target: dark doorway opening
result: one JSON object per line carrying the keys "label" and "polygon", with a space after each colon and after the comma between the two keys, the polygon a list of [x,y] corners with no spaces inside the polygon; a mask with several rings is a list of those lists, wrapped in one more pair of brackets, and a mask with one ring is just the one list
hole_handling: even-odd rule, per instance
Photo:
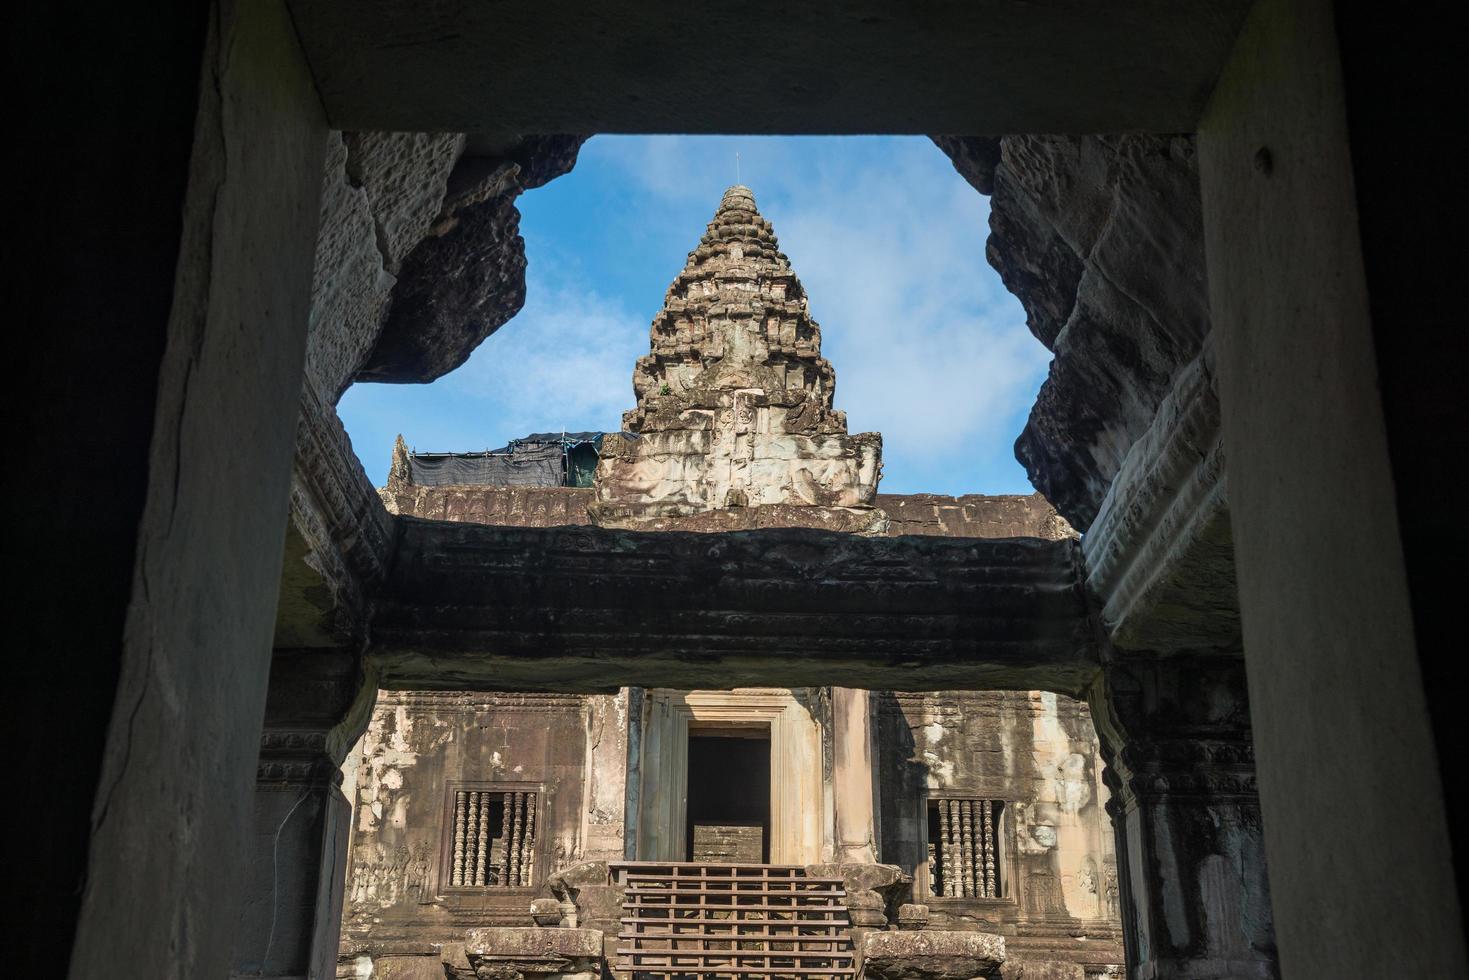
{"label": "dark doorway opening", "polygon": [[686,837],[687,860],[714,863],[768,863],[770,847],[770,798],[771,766],[769,728],[765,726],[754,728],[696,732],[689,734]]}

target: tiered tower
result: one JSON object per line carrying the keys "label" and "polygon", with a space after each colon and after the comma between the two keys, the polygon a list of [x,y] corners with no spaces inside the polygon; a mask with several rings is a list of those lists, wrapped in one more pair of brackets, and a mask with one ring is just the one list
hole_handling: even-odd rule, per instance
{"label": "tiered tower", "polygon": [[632,381],[638,405],[623,417],[627,436],[604,439],[592,515],[603,526],[726,527],[794,524],[873,532],[885,527],[884,515],[872,507],[881,470],[881,435],[874,433],[848,434],[845,413],[832,409],[835,373],[820,351],[820,326],[809,316],[805,293],[748,188],[737,185],[726,191],[705,235],[667,291],[664,306],[652,320],[650,353],[638,360]]}

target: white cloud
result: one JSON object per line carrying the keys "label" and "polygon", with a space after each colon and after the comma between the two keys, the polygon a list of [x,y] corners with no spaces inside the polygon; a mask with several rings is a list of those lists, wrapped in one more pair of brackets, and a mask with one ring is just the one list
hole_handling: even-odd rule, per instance
{"label": "white cloud", "polygon": [[503,440],[536,431],[595,429],[615,430],[620,423],[621,412],[633,406],[631,379],[635,359],[646,352],[648,326],[618,302],[589,291],[554,286],[531,277],[524,309],[484,343],[464,366],[447,378],[454,394],[481,401]]}
{"label": "white cloud", "polygon": [[813,313],[823,325],[824,351],[838,369],[838,403],[847,409],[853,426],[883,430],[888,447],[921,456],[949,455],[960,445],[966,452],[1006,452],[1015,434],[1003,428],[1032,396],[1050,355],[1026,330],[1020,306],[998,288],[997,278],[983,261],[985,202],[966,185],[939,184],[919,161],[910,159],[894,174],[840,174],[820,182],[785,214],[769,215],[810,294]]}

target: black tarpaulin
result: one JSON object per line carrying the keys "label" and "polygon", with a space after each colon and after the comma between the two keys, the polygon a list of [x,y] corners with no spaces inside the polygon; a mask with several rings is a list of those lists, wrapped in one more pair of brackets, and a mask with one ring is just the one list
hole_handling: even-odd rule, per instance
{"label": "black tarpaulin", "polygon": [[[412,453],[409,457],[412,483],[424,486],[463,485],[501,487],[591,487],[605,432],[552,432],[532,434],[512,441],[503,448],[481,453]],[[626,438],[637,438],[629,433],[622,433]]]}
{"label": "black tarpaulin", "polygon": [[412,483],[424,486],[468,485],[507,487],[555,487],[563,484],[563,450],[558,440],[556,444],[528,446],[515,445],[510,453],[446,454],[417,454],[410,456]]}

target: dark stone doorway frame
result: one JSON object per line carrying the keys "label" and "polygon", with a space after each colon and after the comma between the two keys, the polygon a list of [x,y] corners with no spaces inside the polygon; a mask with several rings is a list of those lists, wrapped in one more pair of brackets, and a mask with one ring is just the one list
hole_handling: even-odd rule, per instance
{"label": "dark stone doorway frame", "polygon": [[[105,773],[95,822],[76,850],[90,848],[87,891],[73,954],[74,976],[123,959],[149,975],[222,976],[234,914],[215,860],[246,828],[245,806],[255,745],[244,745],[238,733],[261,718],[268,661],[269,606],[275,583],[257,569],[278,564],[277,522],[287,481],[296,405],[285,392],[299,379],[299,356],[289,350],[306,328],[303,305],[310,283],[282,268],[283,258],[310,246],[312,208],[295,206],[313,194],[326,127],[332,123],[281,6],[267,3],[213,8],[225,21],[205,45],[204,107],[196,126],[199,150],[189,176],[196,187],[146,224],[148,235],[183,221],[186,247],[162,259],[152,251],[132,280],[158,290],[178,281],[183,319],[165,328],[171,351],[152,369],[124,373],[119,382],[127,398],[107,401],[128,439],[151,439],[145,503],[125,492],[127,513],[107,525],[137,535],[141,561],[128,584],[140,628],[117,641],[68,642],[64,656],[83,657],[75,673],[106,678],[121,667],[117,698],[93,692],[90,710],[113,715],[101,765]],[[1320,618],[1314,644],[1288,644],[1269,628],[1279,610],[1267,597],[1246,626],[1257,631],[1249,656],[1266,658],[1259,684],[1276,684],[1283,697],[1293,691],[1277,681],[1347,683],[1355,674],[1341,668],[1342,651],[1358,651],[1366,642],[1347,628],[1339,644],[1324,641],[1377,607],[1379,595],[1344,577],[1354,563],[1319,560],[1309,576],[1282,576],[1268,551],[1294,530],[1291,518],[1335,495],[1361,503],[1332,513],[1336,525],[1364,536],[1395,525],[1391,492],[1342,494],[1343,481],[1358,489],[1384,453],[1379,445],[1358,453],[1355,432],[1380,431],[1380,406],[1355,377],[1339,380],[1340,360],[1295,357],[1279,338],[1299,338],[1304,351],[1323,338],[1321,325],[1354,322],[1356,297],[1334,287],[1362,284],[1357,228],[1326,222],[1325,217],[1352,213],[1351,168],[1310,181],[1332,191],[1328,201],[1302,194],[1291,175],[1302,161],[1334,159],[1347,149],[1346,130],[1334,124],[1342,107],[1329,3],[1260,2],[1262,28],[1233,57],[1236,98],[1216,104],[1209,154],[1218,166],[1205,180],[1217,236],[1211,244],[1211,285],[1242,315],[1225,328],[1256,325],[1258,363],[1239,359],[1225,368],[1240,383],[1224,397],[1227,413],[1251,409],[1249,417],[1225,416],[1244,452],[1231,455],[1231,493],[1253,503],[1238,518],[1242,526],[1277,536],[1273,542],[1254,539],[1240,574],[1264,596],[1295,597],[1294,588],[1306,588],[1315,602],[1294,601],[1288,615]],[[1369,892],[1360,899],[1332,890],[1346,921],[1363,925],[1324,936],[1313,930],[1310,903],[1286,899],[1294,930],[1281,945],[1301,951],[1300,968],[1344,972],[1379,963],[1340,941],[1411,935],[1413,929],[1381,929],[1383,911],[1434,925],[1434,951],[1457,944],[1462,965],[1462,935],[1442,941],[1441,912],[1455,906],[1451,880],[1443,902],[1442,875],[1423,861],[1448,848],[1426,847],[1406,880],[1419,887],[1395,902]],[[14,275],[40,301],[35,337],[111,376],[120,376],[107,351],[91,345],[98,318],[72,319],[54,300],[81,284],[94,287],[96,269],[134,253],[136,242],[123,224],[84,220],[73,225],[77,240],[39,253],[42,276]],[[122,36],[147,35],[158,57],[137,57],[135,44],[116,72],[91,72],[88,80],[117,90],[199,64],[199,50],[172,43],[178,27],[129,21],[127,33],[86,18],[64,30],[44,32],[67,46],[63,52],[37,44],[44,61],[69,73]],[[128,156],[128,172],[148,173],[153,165],[176,174],[178,142],[112,138],[89,116],[82,144],[112,148],[104,168],[86,154],[34,154],[34,171],[61,173],[72,188],[114,188],[120,153]],[[121,616],[114,564],[95,574],[63,574],[71,621],[114,622]],[[1391,832],[1406,839],[1437,841],[1443,828],[1436,790],[1408,787],[1421,808],[1392,807]],[[49,85],[56,68],[34,75],[29,97],[50,127],[82,118],[67,111],[89,103],[90,93]],[[1283,805],[1280,815],[1332,854],[1350,852],[1351,814],[1293,813]],[[57,400],[51,439],[65,444],[94,430],[96,399]],[[1301,363],[1315,363],[1322,410],[1293,416],[1280,391]],[[38,824],[81,825],[94,800],[60,792],[34,811]],[[1397,739],[1352,762],[1365,775],[1369,760],[1394,772],[1430,755]],[[1270,718],[1264,743],[1286,751],[1310,734],[1281,710]],[[1259,277],[1241,267],[1228,276],[1230,258],[1259,257],[1267,239],[1285,259]],[[1294,457],[1283,468],[1247,454],[1253,438],[1282,440]],[[1100,86],[1120,115],[1098,120],[1093,129],[1152,128],[1147,120],[1126,119],[1125,99]],[[1272,858],[1300,871],[1301,888],[1315,884],[1301,850],[1287,837]],[[56,868],[40,864],[14,884],[18,894],[39,894],[55,880]],[[126,906],[124,879],[142,872],[150,876],[150,904]],[[1310,296],[1315,304],[1307,317],[1269,303],[1270,295]],[[1397,62],[1405,72],[1434,68],[1415,45],[1404,45]],[[203,480],[226,455],[248,475],[237,481]],[[1320,438],[1287,438],[1318,418],[1339,419],[1346,432],[1323,428]],[[983,86],[991,107],[1027,85],[1018,74],[1003,86]],[[55,759],[38,752],[24,776],[44,784]],[[1213,85],[1215,63],[1198,89],[1182,95],[1183,104],[1202,107]],[[1393,656],[1414,650],[1411,636],[1399,632],[1377,648]],[[39,508],[64,525],[76,501],[57,499]],[[158,318],[129,320],[157,351]],[[1276,164],[1268,176],[1250,164],[1267,140]],[[201,531],[225,526],[242,532],[221,548]],[[1320,456],[1338,443],[1352,459],[1338,470]],[[1422,964],[1420,953],[1411,950],[1391,967],[1405,973]],[[1364,200],[1395,201],[1392,186],[1366,188]],[[241,317],[239,297],[260,297],[260,309]],[[80,363],[62,388],[87,387]],[[1373,537],[1362,545],[1370,555],[1392,554]],[[171,568],[192,571],[164,583],[154,573]],[[1055,80],[1077,77],[1038,64],[1035,70]],[[87,202],[117,217],[116,203],[88,197]],[[979,112],[968,132],[996,131]],[[210,860],[175,860],[191,845]],[[215,164],[228,153],[233,164],[227,182]],[[1326,300],[1311,292],[1313,282],[1334,284]],[[173,698],[158,698],[156,682],[168,677]],[[1301,29],[1275,30],[1282,15],[1292,16]],[[1262,753],[1283,780],[1293,771]],[[68,944],[64,938],[54,946],[34,945],[43,957]],[[55,215],[43,212],[24,224],[55,223]],[[827,97],[818,85],[802,111]],[[1385,566],[1382,581],[1394,584],[1402,576]],[[192,746],[213,746],[217,753],[185,753]],[[1224,51],[1235,34],[1232,26],[1222,31]],[[217,95],[239,111],[223,114]],[[1391,941],[1377,944],[1390,953],[1403,950]],[[95,476],[94,459],[76,464]],[[1180,128],[1193,128],[1200,118],[1196,111]],[[279,333],[279,310],[291,314]],[[225,59],[220,38],[230,38]]]}

